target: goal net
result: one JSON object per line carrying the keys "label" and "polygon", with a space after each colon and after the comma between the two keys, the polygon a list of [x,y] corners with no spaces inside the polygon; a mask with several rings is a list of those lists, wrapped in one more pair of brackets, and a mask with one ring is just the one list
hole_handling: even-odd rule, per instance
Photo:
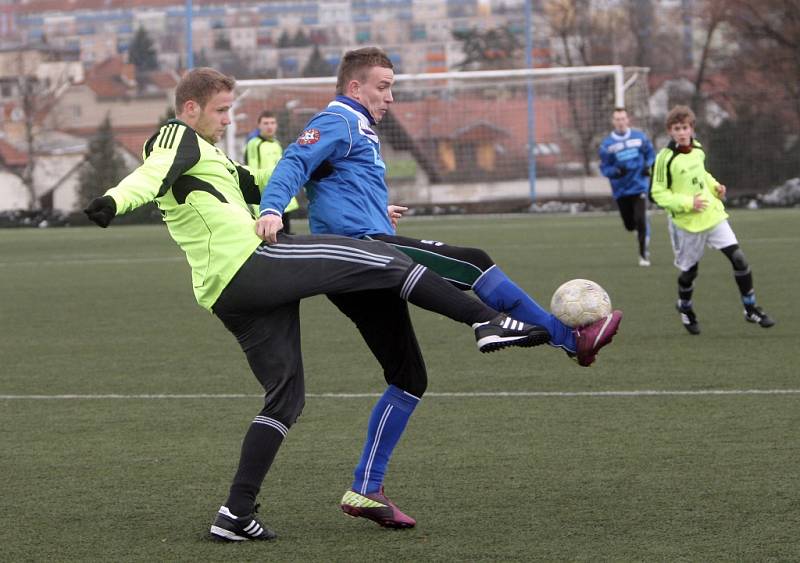
{"label": "goal net", "polygon": [[[597,146],[611,128],[610,119],[614,106],[626,106],[636,123],[647,123],[647,94],[643,71],[626,72],[620,65],[545,69],[397,75],[393,88],[394,102],[377,129],[385,162],[391,202],[421,208],[460,208],[485,211],[519,208],[550,199],[579,200],[609,196],[608,183],[597,173]],[[335,77],[239,81],[233,123],[228,132],[227,149],[232,158],[241,155],[248,134],[253,131],[259,114],[266,109],[275,113],[279,126],[278,136],[284,146],[294,141],[312,116],[325,107],[334,95]]]}

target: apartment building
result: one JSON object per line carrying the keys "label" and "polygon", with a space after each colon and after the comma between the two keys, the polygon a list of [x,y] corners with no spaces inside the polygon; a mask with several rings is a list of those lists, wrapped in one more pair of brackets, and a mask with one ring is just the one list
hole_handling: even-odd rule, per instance
{"label": "apartment building", "polygon": [[[196,56],[201,53],[211,64],[236,56],[254,75],[297,76],[311,53],[311,43],[322,47],[329,62],[334,66],[344,50],[367,44],[378,44],[384,46],[414,44],[413,54],[407,49],[397,49],[397,67],[402,72],[414,73],[451,70],[462,58],[458,42],[453,41],[452,30],[485,29],[522,20],[524,0],[246,0],[224,2],[220,0],[193,0],[192,21],[192,46]],[[81,61],[89,65],[117,54],[125,54],[136,31],[143,27],[154,41],[163,66],[178,70],[186,60],[186,4],[182,0],[21,0],[0,6],[0,46],[43,41],[53,47],[77,52]],[[265,56],[264,51],[277,48],[282,35],[293,37],[300,32],[309,40],[305,50],[282,57],[279,53]],[[534,0],[538,13],[540,1]]]}

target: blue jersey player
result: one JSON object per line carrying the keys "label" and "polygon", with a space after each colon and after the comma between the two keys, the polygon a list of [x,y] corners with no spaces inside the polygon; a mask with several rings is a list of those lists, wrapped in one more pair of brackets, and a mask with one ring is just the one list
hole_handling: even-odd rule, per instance
{"label": "blue jersey player", "polygon": [[[296,142],[288,147],[262,195],[257,232],[267,242],[273,241],[281,227],[280,212],[304,184],[306,189],[311,232],[385,241],[463,289],[471,289],[486,303],[521,320],[547,328],[551,344],[563,348],[584,367],[594,362],[598,350],[610,342],[622,318],[619,310],[592,325],[575,330],[565,326],[511,281],[483,250],[396,236],[395,223],[403,208],[389,205],[385,169],[375,125],[384,118],[392,102],[393,64],[382,50],[370,46],[345,53],[338,71],[336,99],[312,118]],[[342,294],[328,297],[353,320],[383,368],[388,387],[373,409],[361,459],[355,470],[353,486],[345,493],[340,507],[350,515],[368,518],[386,527],[403,528],[415,526],[415,520],[402,512],[383,494],[383,479],[391,454],[426,387],[427,374],[404,303],[397,301],[398,310],[389,316],[362,294]]]}
{"label": "blue jersey player", "polygon": [[612,195],[617,204],[626,230],[630,232],[636,231],[639,251],[639,266],[650,266],[649,246],[650,228],[646,212],[650,178],[650,170],[655,160],[655,153],[652,143],[642,131],[629,127],[629,118],[625,108],[614,108],[612,119],[614,130],[602,141],[599,149],[600,169],[603,175],[609,178],[612,190]]}

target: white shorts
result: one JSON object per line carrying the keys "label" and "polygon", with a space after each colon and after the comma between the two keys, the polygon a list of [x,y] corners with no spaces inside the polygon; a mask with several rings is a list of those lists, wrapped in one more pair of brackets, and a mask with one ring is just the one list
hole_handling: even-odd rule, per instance
{"label": "white shorts", "polygon": [[675,259],[673,264],[682,271],[686,271],[699,262],[703,255],[706,246],[719,250],[738,243],[735,235],[727,220],[724,220],[712,228],[705,231],[695,233],[687,231],[675,226],[672,220],[668,216],[668,225],[670,237]]}

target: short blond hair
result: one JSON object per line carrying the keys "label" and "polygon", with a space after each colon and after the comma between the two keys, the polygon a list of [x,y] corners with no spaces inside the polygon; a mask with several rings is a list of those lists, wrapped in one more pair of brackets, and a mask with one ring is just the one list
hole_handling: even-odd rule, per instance
{"label": "short blond hair", "polygon": [[188,101],[195,101],[202,109],[217,92],[228,92],[233,90],[235,86],[235,79],[209,67],[199,67],[190,71],[182,77],[176,88],[175,95],[175,108],[176,114],[181,113],[184,104]]}

